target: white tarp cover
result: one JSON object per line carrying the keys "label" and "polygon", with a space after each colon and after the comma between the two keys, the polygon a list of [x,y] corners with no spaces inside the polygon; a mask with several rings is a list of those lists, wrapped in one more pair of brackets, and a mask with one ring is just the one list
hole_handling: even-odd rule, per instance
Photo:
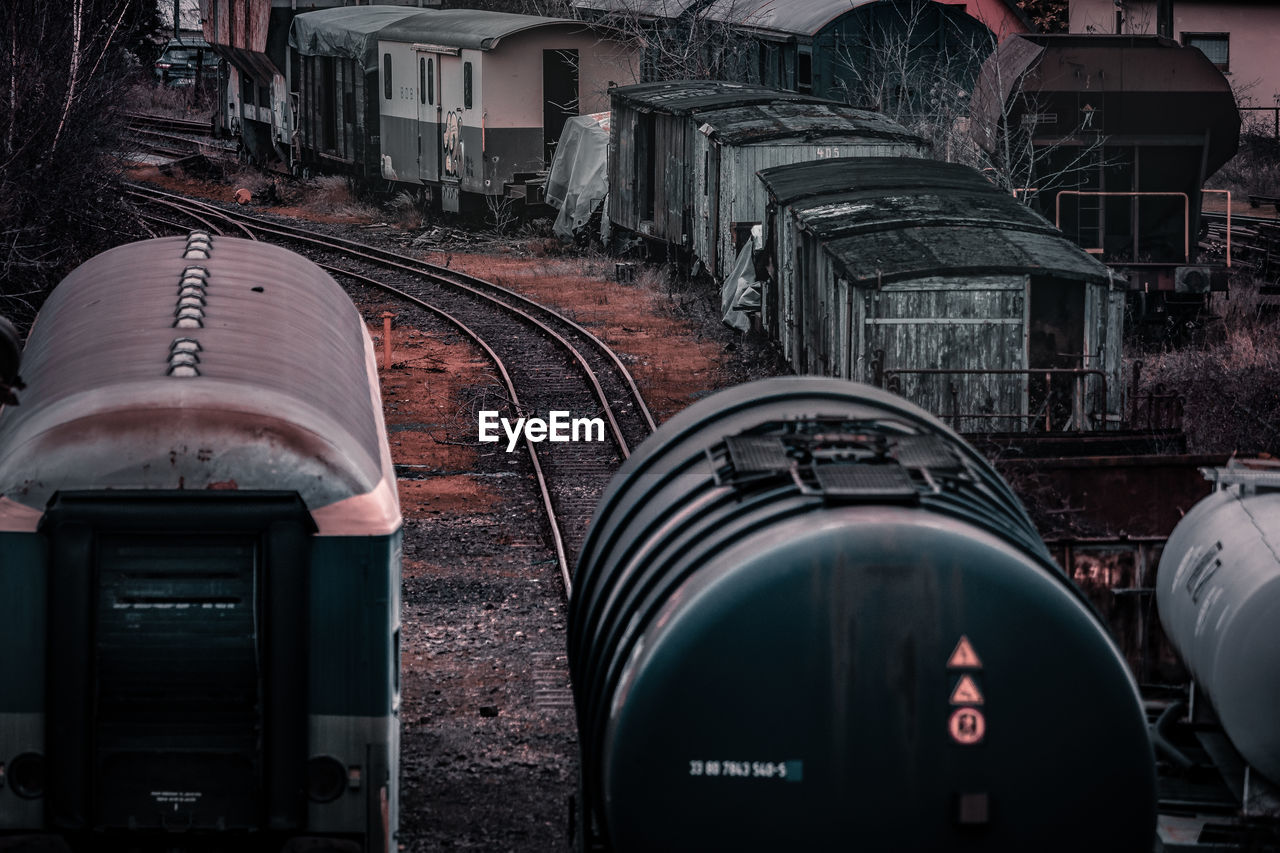
{"label": "white tarp cover", "polygon": [[605,197],[608,189],[607,176],[607,162],[610,131],[610,113],[602,112],[568,118],[565,124],[549,170],[546,189],[547,202],[561,211],[552,226],[555,233],[567,239],[572,239],[574,232],[586,224],[592,213]]}
{"label": "white tarp cover", "polygon": [[760,225],[753,228],[753,240],[747,242],[740,251],[722,287],[722,319],[725,325],[743,332],[750,331],[749,313],[759,314],[761,301],[760,284],[756,279],[753,255],[759,235]]}

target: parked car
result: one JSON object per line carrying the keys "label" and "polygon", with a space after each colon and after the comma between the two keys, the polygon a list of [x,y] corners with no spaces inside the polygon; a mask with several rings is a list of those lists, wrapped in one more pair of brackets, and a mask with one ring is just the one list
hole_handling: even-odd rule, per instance
{"label": "parked car", "polygon": [[195,37],[179,38],[171,39],[154,66],[155,77],[163,84],[175,86],[186,86],[194,83],[197,61],[202,68],[202,77],[207,80],[212,79],[216,76],[220,58],[205,40]]}

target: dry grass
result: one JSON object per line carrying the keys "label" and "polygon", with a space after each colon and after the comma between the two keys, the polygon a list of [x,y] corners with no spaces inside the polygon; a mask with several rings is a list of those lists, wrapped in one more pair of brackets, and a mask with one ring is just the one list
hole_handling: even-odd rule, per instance
{"label": "dry grass", "polygon": [[1280,453],[1280,331],[1280,318],[1259,294],[1256,281],[1234,282],[1231,298],[1220,305],[1224,318],[1223,332],[1205,345],[1144,356],[1144,384],[1148,387],[1161,383],[1185,397],[1184,427],[1191,453]]}
{"label": "dry grass", "polygon": [[210,118],[212,109],[209,99],[200,92],[195,93],[194,101],[192,87],[178,87],[164,86],[151,81],[130,84],[125,92],[122,101],[122,106],[127,111],[166,116],[177,118],[206,120]]}
{"label": "dry grass", "polygon": [[1236,195],[1256,194],[1261,195],[1280,195],[1280,142],[1260,136],[1242,136],[1239,152],[1206,182],[1206,186],[1219,189],[1229,189]]}

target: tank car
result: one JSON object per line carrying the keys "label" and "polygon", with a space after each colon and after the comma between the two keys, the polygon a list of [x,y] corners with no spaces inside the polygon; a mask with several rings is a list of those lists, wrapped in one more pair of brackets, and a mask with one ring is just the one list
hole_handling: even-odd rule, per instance
{"label": "tank car", "polygon": [[1280,613],[1280,469],[1277,461],[1232,461],[1227,468],[1202,469],[1216,484],[1215,491],[1192,508],[1172,531],[1161,558],[1157,578],[1157,606],[1164,629],[1220,720],[1225,733],[1249,764],[1275,783],[1280,784],[1280,722],[1275,715],[1280,703],[1280,651],[1272,639]]}
{"label": "tank car", "polygon": [[837,379],[791,376],[746,384],[701,401],[668,421],[623,465],[598,505],[574,580],[568,644],[583,755],[578,849],[622,851],[731,850],[1150,850],[1154,824],[1154,763],[1141,702],[1123,658],[1083,596],[1051,559],[1016,497],[987,463],[933,416],[885,391]]}
{"label": "tank car", "polygon": [[174,848],[394,851],[397,816],[400,511],[382,416],[373,348],[360,316],[340,287],[318,267],[286,249],[195,233],[125,245],[102,254],[73,271],[47,299],[24,348],[20,402],[0,412],[0,673],[0,848],[67,843],[75,850]]}

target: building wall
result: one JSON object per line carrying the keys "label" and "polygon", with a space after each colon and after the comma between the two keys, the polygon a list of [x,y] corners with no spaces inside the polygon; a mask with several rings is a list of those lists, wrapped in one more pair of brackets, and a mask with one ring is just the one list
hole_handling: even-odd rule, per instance
{"label": "building wall", "polygon": [[[1280,63],[1275,62],[1275,50],[1280,41],[1280,5],[1262,0],[1174,0],[1173,36],[1182,43],[1184,33],[1229,33],[1229,65],[1226,74],[1242,106],[1274,107],[1280,104]],[[1074,33],[1114,34],[1116,8],[1113,0],[1070,0],[1070,31]],[[1122,31],[1127,34],[1156,34],[1155,0],[1124,0]]]}

